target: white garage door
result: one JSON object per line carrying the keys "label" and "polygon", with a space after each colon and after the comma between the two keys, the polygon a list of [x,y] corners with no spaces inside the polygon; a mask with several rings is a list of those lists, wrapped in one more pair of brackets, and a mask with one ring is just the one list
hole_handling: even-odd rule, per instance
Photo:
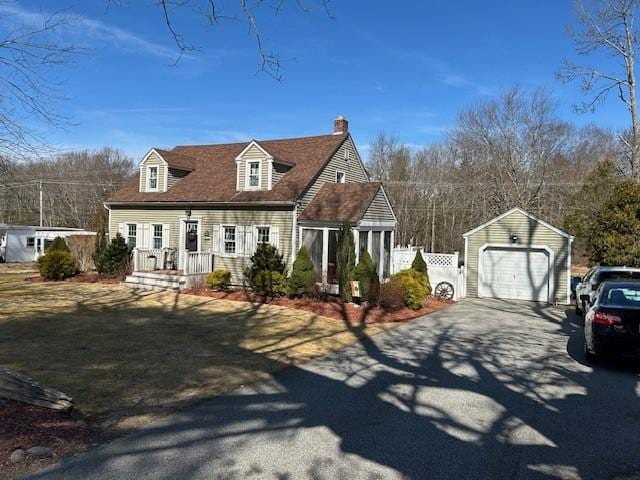
{"label": "white garage door", "polygon": [[481,261],[479,266],[480,276],[480,296],[484,297],[542,301],[547,302],[549,298],[549,286],[551,275],[550,263],[548,253],[543,250],[502,248],[487,248],[481,255]]}

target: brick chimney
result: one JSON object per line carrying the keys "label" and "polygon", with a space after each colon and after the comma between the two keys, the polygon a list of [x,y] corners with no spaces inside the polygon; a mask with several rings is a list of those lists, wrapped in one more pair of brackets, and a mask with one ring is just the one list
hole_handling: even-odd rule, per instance
{"label": "brick chimney", "polygon": [[335,119],[334,122],[334,129],[333,134],[335,135],[344,134],[348,132],[348,120],[343,116],[341,115]]}

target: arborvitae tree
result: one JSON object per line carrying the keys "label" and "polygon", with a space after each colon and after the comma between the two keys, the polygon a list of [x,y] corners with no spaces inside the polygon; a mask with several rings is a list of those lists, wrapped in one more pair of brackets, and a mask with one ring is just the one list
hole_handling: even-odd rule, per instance
{"label": "arborvitae tree", "polygon": [[345,302],[352,302],[352,294],[349,282],[355,265],[355,246],[352,229],[348,223],[344,223],[341,227],[338,235],[336,275],[338,282],[340,295]]}
{"label": "arborvitae tree", "polygon": [[376,299],[372,298],[377,295],[378,279],[378,275],[376,267],[370,255],[366,250],[360,256],[359,262],[354,269],[352,275],[353,279],[360,283],[360,289],[363,301],[371,301]]}
{"label": "arborvitae tree", "polygon": [[307,248],[303,246],[298,252],[292,268],[291,276],[288,281],[289,293],[290,296],[299,296],[313,293],[313,289],[315,281],[315,274],[314,267]]}
{"label": "arborvitae tree", "polygon": [[428,274],[427,265],[425,261],[422,256],[421,251],[418,249],[416,252],[416,254],[411,266],[411,268],[417,271],[426,275]]}
{"label": "arborvitae tree", "polygon": [[95,260],[97,272],[101,274],[112,275],[120,272],[125,264],[130,260],[131,253],[131,249],[127,244],[125,239],[118,233],[105,248],[100,255],[97,255]]}
{"label": "arborvitae tree", "polygon": [[593,224],[591,228],[591,240],[592,248],[589,258],[592,263],[606,265],[623,265],[633,267],[640,267],[640,184],[630,181],[623,181],[614,186],[613,191],[609,199],[602,207],[593,220]]}
{"label": "arborvitae tree", "polygon": [[53,241],[46,251],[47,252],[59,251],[68,252],[70,251],[64,239],[63,238],[58,236]]}

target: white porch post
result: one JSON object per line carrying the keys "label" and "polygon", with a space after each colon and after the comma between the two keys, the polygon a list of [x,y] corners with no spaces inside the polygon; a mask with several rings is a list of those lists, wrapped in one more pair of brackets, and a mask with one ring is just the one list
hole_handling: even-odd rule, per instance
{"label": "white porch post", "polygon": [[328,281],[328,257],[329,237],[328,233],[329,229],[326,227],[322,229],[323,234],[322,267],[322,283],[327,285]]}
{"label": "white porch post", "polygon": [[384,263],[384,237],[385,231],[383,230],[379,232],[379,256],[378,271],[379,279],[381,280],[383,279]]}
{"label": "white porch post", "polygon": [[360,252],[359,243],[359,231],[356,227],[352,228],[352,234],[354,239],[355,251],[355,263],[357,264],[359,261],[359,250]]}
{"label": "white porch post", "polygon": [[390,272],[389,270],[390,275],[394,275],[395,274],[394,255],[393,256],[394,248],[395,233],[393,229],[390,234]]}
{"label": "white porch post", "polygon": [[137,248],[134,248],[133,251],[133,266],[134,272],[138,272],[139,270],[139,253]]}

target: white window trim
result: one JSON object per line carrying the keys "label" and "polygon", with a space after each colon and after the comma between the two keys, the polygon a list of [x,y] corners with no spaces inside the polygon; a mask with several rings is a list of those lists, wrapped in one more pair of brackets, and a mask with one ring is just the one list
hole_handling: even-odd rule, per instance
{"label": "white window trim", "polygon": [[254,228],[254,241],[256,248],[260,243],[258,240],[258,232],[259,228],[268,228],[269,230],[269,241],[265,243],[270,244],[271,244],[272,238],[272,226],[270,225],[255,225]]}
{"label": "white window trim", "polygon": [[[220,252],[219,256],[229,258],[234,258],[238,257],[238,225],[230,224],[221,224],[220,241],[221,243],[220,248]],[[234,228],[235,232],[234,240],[235,246],[234,253],[226,252],[225,245],[226,242],[225,237],[225,228]]]}
{"label": "white window trim", "polygon": [[[164,224],[160,223],[151,223],[150,226],[150,247],[154,249],[159,248],[163,248],[165,243],[164,236]],[[160,233],[161,231],[160,237],[156,237],[155,234],[155,229],[156,225],[160,227]],[[161,247],[155,247],[154,244],[156,238],[160,238],[161,243]]]}
{"label": "white window trim", "polygon": [[[260,190],[262,185],[262,159],[247,159],[245,166],[245,190]],[[250,164],[257,163],[258,165],[258,186],[250,186]]]}
{"label": "white window trim", "polygon": [[125,234],[125,236],[124,236],[127,246],[129,246],[129,239],[130,235],[129,234],[129,226],[133,225],[136,229],[136,234],[135,236],[136,240],[134,248],[142,248],[138,244],[138,224],[129,222],[124,224]]}
{"label": "white window trim", "polygon": [[[346,183],[346,172],[342,170],[337,169],[335,173],[335,182],[338,183]],[[342,181],[339,181],[338,179],[338,175],[341,174],[342,174]]]}
{"label": "white window trim", "polygon": [[[161,168],[157,165],[148,165],[150,166],[146,166],[146,191],[152,192],[156,192],[159,191],[159,183],[160,177],[159,173]],[[154,188],[150,187],[151,173],[152,168],[156,170],[156,187]]]}

